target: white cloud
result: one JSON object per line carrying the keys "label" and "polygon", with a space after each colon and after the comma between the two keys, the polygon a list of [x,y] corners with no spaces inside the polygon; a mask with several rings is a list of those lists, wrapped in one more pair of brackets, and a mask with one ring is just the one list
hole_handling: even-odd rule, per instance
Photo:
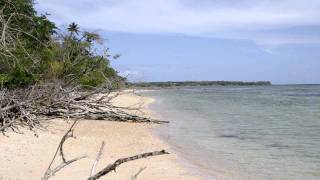
{"label": "white cloud", "polygon": [[86,28],[138,33],[180,33],[186,35],[239,38],[250,39],[262,43],[266,42],[271,43],[308,43],[309,39],[316,43],[320,43],[320,37],[305,37],[301,35],[298,37],[288,37],[270,36],[264,39],[262,31],[269,30],[274,30],[299,26],[320,26],[320,0],[247,0],[229,1],[179,0],[67,0],[47,0],[39,3],[38,10],[51,12],[53,19],[59,23],[63,24],[75,21]]}

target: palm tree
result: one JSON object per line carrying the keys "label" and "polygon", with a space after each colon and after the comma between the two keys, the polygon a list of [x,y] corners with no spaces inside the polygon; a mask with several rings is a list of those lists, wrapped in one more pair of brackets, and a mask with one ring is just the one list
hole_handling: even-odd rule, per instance
{"label": "palm tree", "polygon": [[78,35],[79,31],[79,29],[78,25],[74,22],[72,22],[69,26],[68,28],[67,28],[70,33],[70,36],[73,36],[74,33]]}

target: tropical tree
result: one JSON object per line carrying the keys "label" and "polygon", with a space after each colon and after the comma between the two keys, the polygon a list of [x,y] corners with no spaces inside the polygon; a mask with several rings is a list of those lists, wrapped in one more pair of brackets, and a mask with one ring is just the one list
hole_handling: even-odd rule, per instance
{"label": "tropical tree", "polygon": [[66,32],[57,33],[55,25],[47,19],[46,15],[38,15],[33,6],[33,0],[2,0],[0,3],[0,30],[1,34],[0,45],[0,83],[2,86],[15,87],[27,86],[31,84],[53,81],[57,80],[62,81],[67,85],[76,84],[83,84],[89,86],[97,86],[111,79],[121,79],[110,65],[110,60],[118,58],[120,55],[111,55],[108,48],[103,52],[97,47],[103,43],[102,39],[98,34],[90,32],[81,32],[79,26],[74,22],[69,25]]}
{"label": "tropical tree", "polygon": [[73,22],[68,26],[67,30],[70,32],[70,36],[73,36],[74,34],[78,35],[79,31],[79,29],[78,25],[74,22]]}
{"label": "tropical tree", "polygon": [[24,86],[38,81],[41,71],[40,67],[43,61],[47,61],[50,55],[49,50],[49,46],[51,42],[51,37],[55,31],[55,25],[47,19],[45,15],[38,16],[33,7],[33,1],[29,0],[2,0],[0,3],[0,29],[1,33],[0,46],[0,78],[1,84],[8,86]]}

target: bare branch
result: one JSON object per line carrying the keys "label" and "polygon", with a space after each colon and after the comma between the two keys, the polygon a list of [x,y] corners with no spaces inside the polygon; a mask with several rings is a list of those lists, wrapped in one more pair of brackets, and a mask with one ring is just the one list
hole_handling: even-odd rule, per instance
{"label": "bare branch", "polygon": [[[59,171],[61,170],[68,165],[79,160],[87,157],[88,156],[83,156],[75,158],[70,160],[66,160],[63,150],[63,145],[68,138],[73,137],[73,129],[78,122],[78,120],[76,120],[71,126],[68,130],[64,135],[61,140],[57,149],[54,155],[52,160],[42,178],[42,180],[46,180],[53,176]],[[55,160],[56,160],[58,153],[59,151],[62,161],[62,163],[56,167],[52,169],[52,165]]]}
{"label": "bare branch", "polygon": [[59,171],[66,167],[68,165],[72,163],[87,157],[88,156],[82,156],[80,157],[75,158],[71,160],[69,160],[67,161],[62,163],[55,168],[45,173],[44,177],[42,177],[42,180],[46,180],[53,176]]}
{"label": "bare branch", "polygon": [[90,177],[94,175],[94,173],[96,166],[100,159],[102,155],[102,152],[104,148],[105,144],[104,140],[101,145],[100,149],[92,166],[91,170]]}
{"label": "bare branch", "polygon": [[119,159],[117,160],[113,163],[107,166],[99,172],[93,176],[89,177],[88,180],[94,180],[98,179],[107,174],[111,172],[111,171],[115,171],[117,167],[124,163],[131,161],[133,161],[139,159],[145,158],[153,156],[163,155],[166,154],[170,154],[167,151],[163,150],[159,151],[157,151],[146,153],[140,154],[135,156],[124,158]]}
{"label": "bare branch", "polygon": [[140,116],[130,113],[133,110],[141,112],[142,104],[138,103],[138,107],[119,107],[112,104],[111,100],[124,93],[120,92],[111,93],[109,89],[100,88],[87,92],[78,91],[79,88],[63,88],[59,82],[51,83],[31,86],[30,88],[24,89],[4,90],[0,90],[1,94],[0,109],[0,130],[3,131],[7,128],[19,122],[29,125],[32,130],[35,126],[40,125],[40,120],[43,119],[64,118],[77,119],[82,118],[87,119],[127,122],[142,123],[168,123],[168,121],[163,121],[152,119],[148,117]]}

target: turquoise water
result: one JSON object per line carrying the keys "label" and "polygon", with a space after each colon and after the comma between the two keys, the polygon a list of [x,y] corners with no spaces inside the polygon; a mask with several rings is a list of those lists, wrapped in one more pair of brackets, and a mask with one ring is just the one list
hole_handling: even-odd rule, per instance
{"label": "turquoise water", "polygon": [[196,166],[207,179],[316,179],[320,179],[320,86],[311,85],[307,86],[280,86],[258,87],[207,87],[185,88],[145,92],[146,95],[156,98],[157,102],[151,106],[163,120],[170,120],[170,124],[162,126],[159,130],[161,136],[189,162]]}

